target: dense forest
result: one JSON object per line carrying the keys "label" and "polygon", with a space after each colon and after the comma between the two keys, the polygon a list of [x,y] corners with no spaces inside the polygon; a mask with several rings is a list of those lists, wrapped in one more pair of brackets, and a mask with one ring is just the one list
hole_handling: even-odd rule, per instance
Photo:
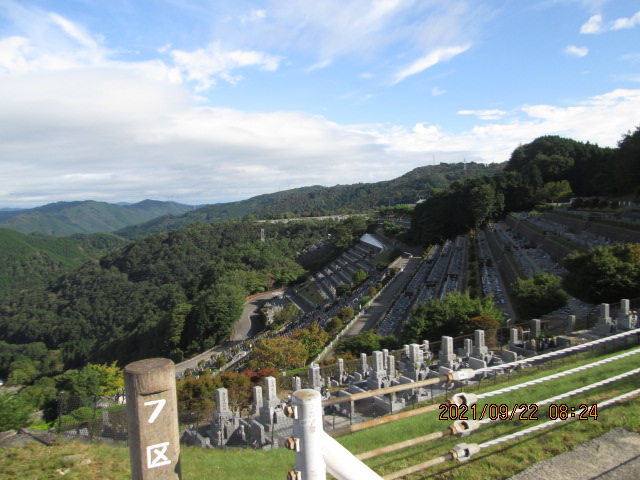
{"label": "dense forest", "polygon": [[[12,295],[0,304],[0,338],[11,344],[44,343],[49,349],[60,349],[65,367],[79,366],[89,362],[110,362],[116,360],[121,364],[151,356],[170,356],[176,360],[208,348],[226,339],[239,316],[246,295],[289,284],[303,275],[306,270],[295,260],[301,251],[332,233],[337,245],[345,238],[355,238],[367,228],[364,219],[355,217],[339,224],[334,220],[294,222],[286,224],[257,224],[246,221],[230,221],[213,224],[195,224],[166,233],[150,236],[120,248],[96,261],[89,261],[53,280],[43,289],[34,289]],[[266,242],[259,241],[263,228]]]}
{"label": "dense forest", "polygon": [[15,230],[0,228],[0,298],[25,289],[37,289],[45,286],[50,282],[65,272],[79,267],[85,262],[91,259],[95,259],[129,242],[124,239],[111,234],[78,234],[65,238],[54,238],[30,235],[26,235]]}
{"label": "dense forest", "polygon": [[446,189],[436,191],[423,203],[416,207],[412,220],[411,239],[421,244],[437,243],[477,227],[492,219],[500,218],[510,212],[530,210],[533,206],[541,202],[568,201],[571,197],[610,196],[625,196],[636,199],[640,194],[640,127],[635,132],[624,134],[617,148],[606,148],[557,136],[545,136],[515,148],[502,173],[472,177],[454,182]]}

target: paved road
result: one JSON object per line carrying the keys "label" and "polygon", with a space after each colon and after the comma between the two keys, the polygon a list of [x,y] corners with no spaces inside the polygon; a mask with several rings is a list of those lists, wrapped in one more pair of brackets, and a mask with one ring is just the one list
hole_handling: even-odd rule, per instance
{"label": "paved road", "polygon": [[344,337],[352,337],[362,332],[372,329],[388,309],[393,300],[410,280],[413,274],[422,261],[420,257],[411,257],[410,259],[402,258],[392,265],[394,267],[404,267],[403,271],[398,273],[388,286],[382,292],[370,305],[365,312],[360,318],[347,332]]}
{"label": "paved road", "polygon": [[242,315],[240,319],[235,325],[231,338],[232,341],[242,341],[251,338],[261,331],[264,327],[263,319],[259,311],[268,300],[277,296],[283,296],[283,290],[278,290],[253,297],[245,303]]}

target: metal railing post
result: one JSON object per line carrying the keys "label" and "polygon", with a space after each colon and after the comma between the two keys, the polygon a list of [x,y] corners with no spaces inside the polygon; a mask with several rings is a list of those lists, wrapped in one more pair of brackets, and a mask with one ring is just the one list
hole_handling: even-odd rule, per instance
{"label": "metal railing post", "polygon": [[303,389],[293,393],[292,397],[293,419],[293,438],[289,439],[290,444],[286,445],[295,451],[295,471],[289,473],[288,479],[321,480],[326,480],[326,465],[322,454],[323,428],[323,411],[321,394],[317,390]]}

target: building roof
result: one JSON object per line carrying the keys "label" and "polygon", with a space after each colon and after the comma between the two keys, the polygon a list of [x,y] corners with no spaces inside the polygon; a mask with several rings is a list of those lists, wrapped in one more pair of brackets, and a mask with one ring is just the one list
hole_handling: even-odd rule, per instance
{"label": "building roof", "polygon": [[378,240],[373,236],[369,234],[364,234],[360,239],[361,242],[367,243],[367,244],[383,250],[385,249],[385,246]]}

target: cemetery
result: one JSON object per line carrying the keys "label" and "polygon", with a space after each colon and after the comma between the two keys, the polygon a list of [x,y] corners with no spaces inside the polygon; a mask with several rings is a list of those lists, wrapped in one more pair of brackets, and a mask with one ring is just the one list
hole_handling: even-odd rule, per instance
{"label": "cemetery", "polygon": [[[323,402],[323,428],[334,437],[363,428],[375,419],[405,411],[416,404],[441,402],[455,390],[471,386],[488,379],[533,365],[537,360],[552,356],[559,358],[589,342],[634,331],[640,327],[637,313],[631,309],[629,300],[622,300],[615,314],[608,304],[600,304],[598,320],[592,329],[576,331],[576,316],[570,315],[561,335],[545,336],[539,319],[532,320],[527,330],[520,328],[510,328],[508,342],[501,349],[488,349],[484,330],[476,330],[471,338],[463,338],[461,346],[455,349],[453,337],[443,336],[437,355],[429,341],[408,345],[396,352],[376,351],[369,358],[365,353],[348,365],[340,358],[334,365],[323,367],[315,363],[309,367],[307,379],[297,376],[291,377],[291,392],[306,389],[317,391]],[[253,400],[250,416],[244,417],[229,408],[227,389],[221,388],[216,391],[216,408],[212,422],[196,431],[188,430],[183,433],[183,441],[208,448],[247,446],[266,449],[282,447],[291,435],[292,422],[285,414],[292,395],[280,399],[275,377],[266,377],[263,389],[260,385],[253,388]]]}

